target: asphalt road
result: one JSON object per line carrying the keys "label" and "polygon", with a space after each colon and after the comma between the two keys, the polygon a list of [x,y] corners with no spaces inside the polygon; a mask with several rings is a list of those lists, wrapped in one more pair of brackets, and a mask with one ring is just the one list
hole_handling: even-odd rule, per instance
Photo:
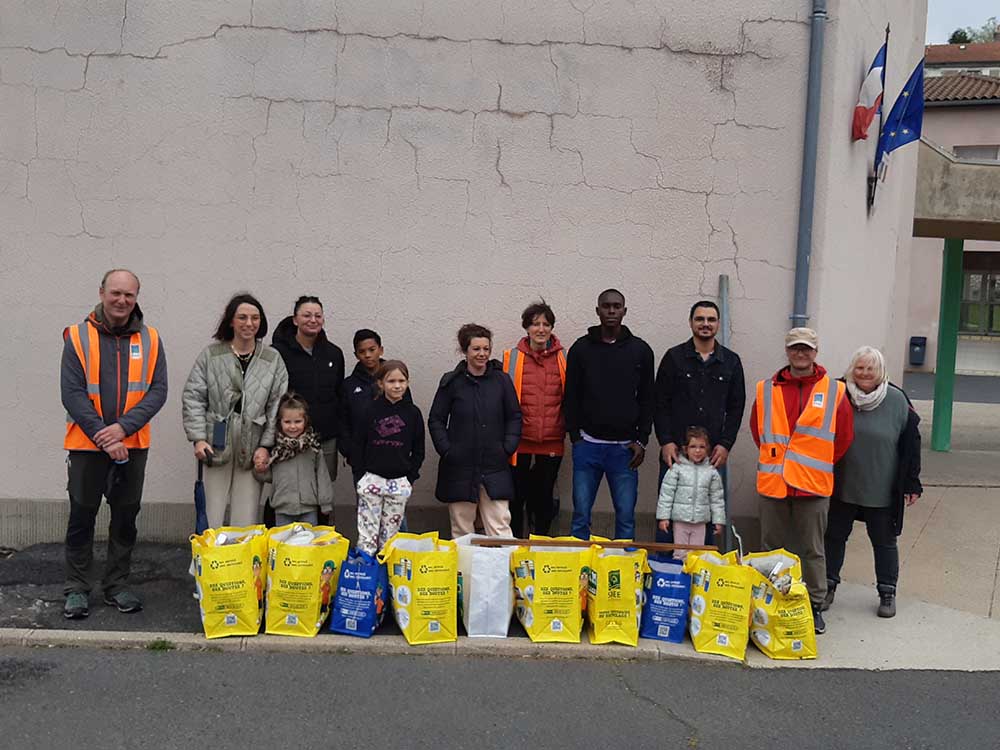
{"label": "asphalt road", "polygon": [[[955,375],[954,402],[981,403],[1000,403],[1000,377],[986,376]],[[902,385],[912,400],[933,400],[935,374],[925,372],[905,372]]]}
{"label": "asphalt road", "polygon": [[722,750],[803,748],[983,748],[996,746],[996,706],[1000,704],[1000,679],[989,673],[762,670],[679,662],[633,663],[414,656],[330,656],[7,648],[0,650],[0,746],[23,749],[65,747],[115,749],[192,747],[216,750],[296,747],[407,748],[658,748],[718,748]]}

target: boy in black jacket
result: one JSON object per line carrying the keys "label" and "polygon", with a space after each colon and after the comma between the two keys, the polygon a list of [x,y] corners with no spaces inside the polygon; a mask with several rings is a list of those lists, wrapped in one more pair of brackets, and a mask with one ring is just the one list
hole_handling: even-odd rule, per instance
{"label": "boy in black jacket", "polygon": [[[345,378],[343,385],[344,405],[341,432],[342,437],[338,447],[341,453],[352,467],[353,478],[355,486],[363,473],[356,465],[352,456],[353,434],[364,411],[377,396],[376,374],[384,361],[384,350],[380,335],[372,329],[363,328],[356,331],[353,338],[354,354],[358,361],[351,374]],[[412,398],[408,388],[402,400],[412,404]]]}
{"label": "boy in black jacket", "polygon": [[564,408],[566,427],[572,440],[573,462],[573,508],[572,535],[589,540],[591,513],[602,476],[607,477],[615,513],[615,539],[634,539],[634,520],[638,486],[638,468],[645,456],[645,448],[652,426],[654,407],[654,360],[651,348],[621,323],[626,313],[624,294],[610,288],[599,295],[596,311],[600,322],[574,343],[568,354]]}

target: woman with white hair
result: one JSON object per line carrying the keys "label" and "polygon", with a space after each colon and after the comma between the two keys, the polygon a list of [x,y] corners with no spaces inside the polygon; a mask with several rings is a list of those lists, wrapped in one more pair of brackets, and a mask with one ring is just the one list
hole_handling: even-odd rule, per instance
{"label": "woman with white hair", "polygon": [[844,457],[835,467],[835,486],[830,502],[825,542],[828,592],[822,608],[827,610],[833,602],[844,558],[846,543],[856,520],[863,520],[873,547],[877,586],[880,602],[877,612],[879,617],[893,617],[896,611],[895,600],[899,561],[897,538],[901,532],[904,508],[914,503],[921,496],[919,418],[905,393],[889,381],[883,354],[873,347],[863,346],[854,353],[844,377],[849,399],[854,409],[854,440]]}

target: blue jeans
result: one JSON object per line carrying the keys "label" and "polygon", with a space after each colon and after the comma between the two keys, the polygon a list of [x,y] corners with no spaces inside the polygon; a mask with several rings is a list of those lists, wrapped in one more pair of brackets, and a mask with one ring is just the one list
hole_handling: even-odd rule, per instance
{"label": "blue jeans", "polygon": [[602,477],[606,476],[611,494],[615,515],[615,539],[633,539],[638,485],[638,471],[628,467],[633,455],[628,446],[590,443],[584,440],[580,440],[572,445],[573,461],[573,504],[572,535],[581,539],[589,539],[591,531],[591,514]]}

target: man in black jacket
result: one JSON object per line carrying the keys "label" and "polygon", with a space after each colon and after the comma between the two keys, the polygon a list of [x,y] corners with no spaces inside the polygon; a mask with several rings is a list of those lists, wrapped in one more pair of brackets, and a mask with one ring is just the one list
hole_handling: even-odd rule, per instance
{"label": "man in black jacket", "polygon": [[638,486],[638,467],[643,461],[653,418],[654,402],[653,353],[649,346],[621,323],[626,313],[624,294],[609,288],[599,295],[596,311],[600,322],[574,343],[568,354],[564,407],[566,427],[573,443],[573,508],[572,535],[589,540],[591,529],[591,513],[602,476],[607,477],[615,513],[615,538],[634,539],[634,520]]}
{"label": "man in black jacket", "polygon": [[[661,448],[660,481],[666,471],[677,460],[687,427],[700,426],[708,430],[711,447],[710,462],[722,472],[737,437],[744,413],[746,394],[742,364],[739,355],[715,341],[720,325],[719,309],[714,302],[703,300],[695,303],[688,314],[692,337],[667,351],[661,360],[656,377],[656,400],[655,429]],[[665,533],[657,531],[657,541],[671,541],[670,531]],[[711,543],[711,535],[706,535],[706,543]]]}

